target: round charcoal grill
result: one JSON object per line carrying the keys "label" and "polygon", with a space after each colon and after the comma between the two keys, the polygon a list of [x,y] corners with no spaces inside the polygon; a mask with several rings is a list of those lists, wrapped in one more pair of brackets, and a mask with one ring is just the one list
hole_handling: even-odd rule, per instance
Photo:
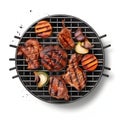
{"label": "round charcoal grill", "polygon": [[[65,26],[70,29],[72,30],[72,36],[74,36],[74,33],[78,27],[82,28],[83,33],[89,40],[93,45],[94,43],[94,48],[91,49],[89,53],[91,53],[95,55],[98,59],[99,60],[99,64],[97,68],[94,72],[86,72],[87,76],[87,82],[86,86],[83,90],[79,91],[68,85],[67,87],[69,92],[70,98],[70,100],[68,101],[55,99],[50,96],[48,90],[48,85],[44,86],[43,88],[39,89],[34,81],[35,78],[34,77],[33,71],[36,71],[34,70],[28,70],[27,67],[27,63],[25,62],[25,58],[22,56],[17,56],[17,48],[16,51],[16,55],[15,59],[10,58],[12,59],[9,60],[15,60],[15,63],[17,72],[17,76],[15,76],[12,78],[19,77],[21,81],[24,86],[31,94],[40,99],[47,102],[54,103],[68,103],[82,98],[92,91],[92,89],[97,85],[100,80],[102,75],[104,75],[106,74],[103,74],[104,68],[108,69],[110,68],[104,67],[104,59],[105,61],[104,54],[104,48],[106,48],[110,46],[110,45],[103,47],[102,43],[100,39],[103,37],[105,37],[105,35],[104,35],[100,37],[98,35],[93,29],[93,28],[81,19],[72,16],[66,15],[51,15],[53,16],[48,16],[44,18],[39,20],[46,20],[50,22],[53,28],[53,30],[52,35],[48,38],[44,39],[40,37],[37,36],[34,28],[38,21],[36,22],[28,28],[21,38],[14,36],[19,39],[20,39],[18,46],[23,44],[30,38],[34,38],[38,40],[43,46],[52,45],[59,45],[59,43],[57,39],[57,34],[61,31],[62,27],[62,20],[65,19]],[[47,73],[49,75],[60,75],[66,72],[66,68],[58,72],[50,72],[47,70],[41,65],[39,70],[40,70]],[[75,52],[74,50],[71,50],[67,51],[68,55],[68,59]],[[11,45],[9,46],[13,47],[17,47],[17,46]],[[13,69],[15,68],[11,68],[11,70]]]}

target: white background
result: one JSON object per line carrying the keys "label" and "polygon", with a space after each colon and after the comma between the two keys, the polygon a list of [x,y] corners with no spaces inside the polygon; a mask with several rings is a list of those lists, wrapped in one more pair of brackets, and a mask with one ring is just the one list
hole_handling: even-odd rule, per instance
{"label": "white background", "polygon": [[[119,0],[57,0],[25,0],[1,0],[0,3],[0,56],[0,116],[0,120],[28,120],[45,119],[60,120],[67,119],[72,120],[76,119],[85,120],[98,120],[107,119],[112,120],[114,119],[119,120],[120,118],[119,112],[120,110],[120,69],[119,71],[120,65],[119,63],[120,59],[120,5]],[[67,14],[75,16],[80,18],[87,22],[96,30],[99,35],[107,34],[106,38],[102,39],[104,45],[110,44],[113,46],[105,50],[106,56],[106,66],[112,67],[112,71],[104,71],[111,76],[108,78],[102,77],[101,81],[94,91],[84,98],[76,102],[69,104],[58,105],[46,103],[37,99],[33,96],[25,89],[17,77],[17,79],[12,79],[11,77],[16,74],[15,70],[10,72],[9,69],[11,67],[15,67],[14,62],[10,62],[9,58],[15,56],[15,49],[9,47],[9,44],[17,44],[18,40],[13,39],[13,35],[17,35],[17,31],[23,32],[30,25],[37,20],[43,17],[49,15],[53,14]],[[23,31],[20,31],[19,26],[21,23],[24,27]],[[30,9],[32,12],[30,13]]]}

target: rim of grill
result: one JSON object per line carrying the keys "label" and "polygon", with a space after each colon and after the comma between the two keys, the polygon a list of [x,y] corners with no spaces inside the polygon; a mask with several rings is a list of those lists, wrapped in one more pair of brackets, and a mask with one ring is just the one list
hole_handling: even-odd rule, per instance
{"label": "rim of grill", "polygon": [[[30,70],[26,69],[27,67],[27,63],[25,62],[25,58],[21,56],[17,56],[17,50],[16,48],[15,64],[17,73],[24,87],[33,95],[39,99],[40,99],[46,102],[55,103],[69,103],[82,98],[88,94],[96,87],[100,80],[102,76],[104,70],[105,58],[104,52],[103,45],[98,35],[94,29],[88,24],[82,20],[76,17],[69,15],[64,15],[62,14],[58,15],[53,15],[47,16],[43,18],[38,20],[29,27],[23,34],[18,44],[18,46],[24,44],[27,39],[32,38],[38,39],[38,40],[43,46],[48,45],[54,45],[58,44],[59,46],[59,42],[57,40],[57,33],[61,31],[62,25],[62,20],[65,19],[65,26],[70,29],[72,29],[72,36],[78,27],[82,28],[83,34],[87,36],[87,38],[96,46],[89,52],[95,54],[95,56],[97,56],[99,62],[98,67],[94,72],[88,73],[87,71],[87,83],[85,88],[79,92],[72,87],[68,85],[67,85],[70,97],[70,99],[69,101],[61,100],[56,99],[51,97],[48,92],[48,85],[44,87],[41,89],[39,89],[34,81],[34,76],[31,72],[35,70]],[[34,26],[41,20],[45,20],[49,21],[52,25],[53,29],[52,35],[48,38],[46,39],[42,39],[42,38],[37,36],[34,31]],[[47,72],[49,71],[40,66],[43,69],[41,70],[50,74],[48,75],[59,75],[63,73],[64,73],[65,69],[62,70],[58,72]],[[72,52],[68,51],[68,56],[70,56],[73,51],[71,50]],[[73,37],[72,37],[73,39],[75,38]],[[53,39],[53,43],[52,41]]]}

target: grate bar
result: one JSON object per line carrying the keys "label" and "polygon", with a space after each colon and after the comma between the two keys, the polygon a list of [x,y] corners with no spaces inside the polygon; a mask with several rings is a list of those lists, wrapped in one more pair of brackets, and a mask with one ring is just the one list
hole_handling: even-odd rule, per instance
{"label": "grate bar", "polygon": [[[52,21],[49,23],[58,23],[56,24],[61,23],[62,26],[62,22],[60,21]],[[73,22],[72,20],[72,23],[82,23],[84,22],[78,22],[80,21]],[[66,21],[63,23],[71,23],[70,21]]]}
{"label": "grate bar", "polygon": [[[25,38],[29,39],[27,38],[33,38],[40,39],[40,37],[23,37],[23,39],[27,39]],[[97,39],[99,38],[96,37],[86,37],[89,39],[94,39],[92,38]],[[51,39],[56,39],[56,37],[48,37]],[[73,38],[74,40],[74,37]]]}
{"label": "grate bar", "polygon": [[[38,71],[36,70],[17,70],[20,72],[27,72],[28,71],[29,72]],[[103,70],[101,70],[96,70],[93,72],[99,72]],[[48,70],[44,70],[42,71],[48,72]],[[62,72],[65,72],[67,70],[62,70]]]}
{"label": "grate bar", "polygon": [[[34,82],[34,80],[21,80],[24,82]],[[91,81],[92,80],[87,80],[87,82],[97,82],[97,80]],[[25,76],[19,75],[19,77],[23,77]],[[96,77],[98,77],[97,75]],[[32,76],[31,75],[31,77],[32,77]],[[99,75],[99,77],[100,77],[100,76]]]}
{"label": "grate bar", "polygon": [[[16,61],[25,61],[24,57],[23,59],[16,59]],[[98,59],[100,61],[104,59]],[[69,55],[70,55],[70,54],[69,53]],[[100,55],[100,54],[99,53],[99,55]],[[102,54],[101,53],[101,55],[102,55]],[[39,58],[39,60],[40,60],[40,59]]]}
{"label": "grate bar", "polygon": [[[49,19],[55,18],[56,19],[61,18],[65,19],[63,18],[73,18],[75,17],[69,16],[62,16],[64,17],[59,16],[55,17],[57,16],[48,16]],[[47,17],[46,16],[46,18],[47,18]]]}
{"label": "grate bar", "polygon": [[[80,28],[85,29],[85,28],[89,28],[90,27],[84,26],[85,27],[81,26],[80,27]],[[67,26],[68,29],[77,28],[79,27],[69,27]],[[56,27],[52,27],[55,28],[60,28],[62,29],[63,28],[61,24],[61,27],[60,26]],[[33,28],[35,27],[30,27]]]}
{"label": "grate bar", "polygon": [[[37,92],[40,93],[43,92],[43,91],[39,91],[39,90],[31,90],[31,92]],[[82,90],[80,92],[89,92],[89,90]],[[69,92],[76,92],[76,90],[69,90]],[[44,90],[44,92],[48,92],[48,90]],[[50,95],[46,95],[50,97]],[[79,92],[79,91],[78,91]],[[73,96],[73,95],[72,96]],[[74,96],[75,96],[75,95]]]}
{"label": "grate bar", "polygon": [[[29,65],[25,64],[18,64],[17,66],[21,67],[25,67],[23,66],[27,67]],[[102,66],[104,65],[100,65],[98,66]],[[42,67],[42,65],[39,66]],[[68,66],[68,65],[67,64],[67,66]],[[81,65],[80,64],[80,66],[81,66]]]}
{"label": "grate bar", "polygon": [[[101,75],[87,75],[87,77],[99,77]],[[20,77],[29,77],[30,75],[24,75],[20,75]],[[33,76],[34,78],[34,75],[31,75],[32,78]]]}
{"label": "grate bar", "polygon": [[[51,42],[51,45],[53,43],[58,44],[60,42],[56,41],[53,41],[55,42]],[[94,44],[100,44],[100,42],[91,42]],[[20,42],[20,44],[24,44],[26,42]],[[48,44],[49,43],[44,41],[44,44]],[[43,44],[42,41],[41,44]],[[75,44],[77,43],[76,41]]]}
{"label": "grate bar", "polygon": [[[32,32],[28,31],[30,32],[25,32],[30,34],[32,33],[36,33],[34,32]],[[84,33],[95,33],[93,32],[81,32]],[[58,31],[56,32],[57,31],[51,33],[57,33],[55,34],[60,33]],[[72,32],[70,33],[74,33],[76,32]]]}

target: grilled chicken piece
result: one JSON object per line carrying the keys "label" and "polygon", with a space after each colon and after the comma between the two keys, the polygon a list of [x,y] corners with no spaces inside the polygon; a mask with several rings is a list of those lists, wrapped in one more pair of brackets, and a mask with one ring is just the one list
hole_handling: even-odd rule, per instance
{"label": "grilled chicken piece", "polygon": [[74,87],[78,90],[80,91],[81,90],[85,87],[86,83],[86,75],[83,71],[79,66],[78,64],[81,59],[82,56],[80,54],[76,54],[76,53],[72,55],[69,61],[69,64],[67,69],[67,73],[63,74],[62,77],[66,83],[73,87]]}
{"label": "grilled chicken piece", "polygon": [[48,46],[44,47],[42,51],[40,53],[40,57],[42,58],[41,61],[42,64],[47,70],[52,71],[58,71],[62,69],[66,66],[67,61],[67,57],[68,57],[66,52],[60,47],[56,45],[57,46]]}
{"label": "grilled chicken piece", "polygon": [[62,99],[69,100],[68,90],[65,83],[62,78],[61,76],[51,76],[50,78],[49,91],[50,95],[55,98],[58,99]]}
{"label": "grilled chicken piece", "polygon": [[61,32],[58,33],[58,39],[62,47],[67,50],[70,50],[74,48],[75,44],[71,36],[71,30],[69,30],[66,26],[65,28],[64,19],[62,22],[63,27],[61,31]]}
{"label": "grilled chicken piece", "polygon": [[35,39],[30,39],[26,41],[24,46],[19,46],[18,49],[17,55],[23,55],[25,57],[26,61],[28,64],[28,69],[35,69],[39,68],[40,64],[38,60],[40,55],[39,54],[42,49],[42,47],[39,42]]}

